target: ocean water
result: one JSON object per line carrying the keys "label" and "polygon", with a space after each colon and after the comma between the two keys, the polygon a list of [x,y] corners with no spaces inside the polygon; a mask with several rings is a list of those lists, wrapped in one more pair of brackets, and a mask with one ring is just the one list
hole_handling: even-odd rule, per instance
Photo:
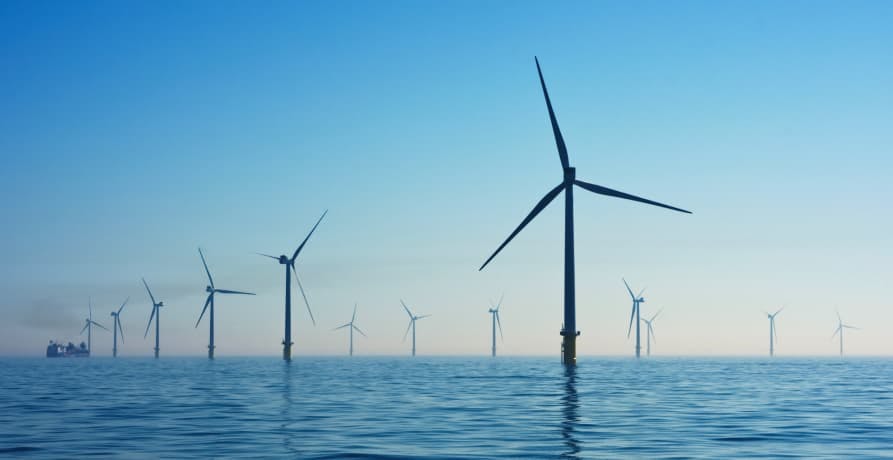
{"label": "ocean water", "polygon": [[790,457],[819,458],[893,457],[893,359],[660,359],[581,358],[578,368],[568,371],[554,358],[298,358],[289,364],[275,358],[163,358],[159,360],[138,358],[42,359],[2,359],[0,367],[0,456],[15,458],[80,458],[91,456],[138,458],[371,458],[673,458]]}

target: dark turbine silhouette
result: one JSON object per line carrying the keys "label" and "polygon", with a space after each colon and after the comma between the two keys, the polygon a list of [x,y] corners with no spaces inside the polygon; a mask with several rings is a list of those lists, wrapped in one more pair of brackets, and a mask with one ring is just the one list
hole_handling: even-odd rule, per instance
{"label": "dark turbine silhouette", "polygon": [[416,321],[428,317],[432,315],[425,315],[417,316],[413,314],[401,298],[401,303],[408,315],[410,319],[407,329],[404,335],[403,341],[405,342],[407,336],[411,328],[412,330],[412,356],[416,356]]}
{"label": "dark turbine silhouette", "polygon": [[501,323],[499,315],[499,310],[504,297],[500,297],[499,302],[494,305],[491,299],[491,308],[487,311],[491,314],[492,326],[492,339],[491,356],[494,357],[496,356],[496,330],[498,325],[501,340],[504,340],[503,332],[501,327]]}
{"label": "dark turbine silhouette", "polygon": [[209,360],[214,358],[214,298],[215,294],[229,294],[256,295],[252,293],[229,290],[217,289],[215,286],[201,249],[199,248],[199,252],[210,283],[205,289],[209,294],[200,316],[197,321],[195,327],[197,328],[203,316],[210,305],[209,324],[209,335],[208,356]]}
{"label": "dark turbine silhouette", "polygon": [[859,328],[849,325],[844,324],[840,315],[837,311],[838,323],[838,327],[835,331],[831,338],[833,338],[839,334],[840,350],[840,356],[842,357],[844,353],[843,344],[843,337],[844,329],[853,329],[858,330]]}
{"label": "dark turbine silhouette", "polygon": [[92,300],[88,299],[89,316],[85,320],[85,325],[79,334],[83,334],[86,329],[88,337],[87,347],[88,356],[92,356],[92,326],[96,326],[107,331],[109,331],[108,329],[97,322],[92,320]]}
{"label": "dark turbine silhouette", "polygon": [[355,325],[357,305],[356,303],[352,315],[351,321],[341,326],[334,328],[333,331],[345,328],[349,328],[349,356],[353,356],[353,331],[355,330],[365,337],[368,337],[359,327]]}
{"label": "dark turbine silhouette", "polygon": [[643,288],[638,295],[635,295],[624,278],[623,281],[631,297],[633,302],[630,321],[628,331],[628,338],[629,338],[634,320],[636,324],[636,341],[635,352],[636,358],[640,358],[641,345],[640,342],[640,305],[646,301],[642,296],[645,289]]}
{"label": "dark turbine silhouette", "polygon": [[156,301],[144,278],[142,280],[152,302],[153,306],[144,336],[144,340],[146,338],[150,327],[154,319],[156,327],[155,330],[155,338],[154,357],[157,359],[159,355],[160,346],[159,348],[160,324],[160,308],[164,306],[164,302],[156,302]]}
{"label": "dark turbine silhouette", "polygon": [[285,332],[283,342],[283,359],[287,361],[291,361],[291,347],[293,343],[291,340],[291,275],[293,274],[297,282],[311,319],[314,325],[316,324],[306,296],[296,271],[295,266],[296,259],[307,242],[327,213],[327,211],[325,211],[302,242],[296,249],[291,258],[284,255],[277,257],[268,254],[258,253],[258,254],[278,261],[278,263],[285,266]]}
{"label": "dark turbine silhouette", "polygon": [[656,318],[661,312],[663,310],[660,310],[649,319],[641,319],[642,322],[646,323],[647,327],[646,329],[647,333],[647,337],[646,341],[647,347],[647,356],[651,356],[651,343],[653,339],[656,343],[656,337],[654,333],[653,327],[653,323]]}
{"label": "dark turbine silhouette", "polygon": [[785,308],[783,307],[777,311],[773,314],[765,312],[769,320],[770,324],[770,334],[769,347],[770,357],[774,356],[774,349],[777,342],[777,333],[775,325],[775,317]]}
{"label": "dark turbine silhouette", "polygon": [[551,104],[538,60],[535,58],[540,81],[547,107],[563,171],[563,181],[546,194],[521,223],[484,263],[479,270],[483,270],[496,255],[532,220],[563,191],[565,195],[565,254],[564,318],[564,324],[560,333],[562,337],[562,362],[571,365],[576,364],[576,338],[580,332],[576,330],[575,313],[574,237],[573,228],[573,186],[575,185],[593,193],[635,201],[689,214],[691,213],[685,210],[576,179],[575,168],[570,166],[567,149]]}
{"label": "dark turbine silhouette", "polygon": [[122,304],[117,311],[109,313],[113,320],[113,357],[117,357],[117,340],[118,332],[120,332],[122,343],[124,342],[124,338],[123,329],[120,322],[120,314],[124,307],[129,300],[129,296]]}

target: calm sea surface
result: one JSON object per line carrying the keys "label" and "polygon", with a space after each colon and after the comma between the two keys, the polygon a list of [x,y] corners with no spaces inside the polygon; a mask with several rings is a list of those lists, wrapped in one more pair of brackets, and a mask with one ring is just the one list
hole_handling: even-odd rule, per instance
{"label": "calm sea surface", "polygon": [[893,359],[655,359],[647,360],[583,358],[576,371],[568,371],[553,358],[354,358],[298,358],[289,365],[276,358],[222,358],[212,362],[202,358],[123,359],[0,359],[0,455],[13,458],[156,457],[356,458],[375,457],[583,458],[794,457],[818,458],[893,457]]}

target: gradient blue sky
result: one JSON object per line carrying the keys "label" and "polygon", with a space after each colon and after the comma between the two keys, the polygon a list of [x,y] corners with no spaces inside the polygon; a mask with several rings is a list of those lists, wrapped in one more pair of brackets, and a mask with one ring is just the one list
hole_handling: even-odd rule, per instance
{"label": "gradient blue sky", "polygon": [[[579,354],[631,355],[633,343],[625,337],[630,305],[620,277],[647,288],[643,314],[665,308],[656,325],[655,354],[748,355],[767,353],[768,323],[762,311],[788,306],[778,319],[779,355],[834,354],[835,308],[860,329],[847,335],[848,353],[891,354],[893,313],[888,292],[893,243],[890,209],[893,133],[893,3],[887,2],[537,2],[4,2],[0,3],[0,124],[1,292],[0,355],[40,355],[48,339],[77,340],[91,295],[101,322],[128,295],[122,355],[149,355],[153,344],[142,337],[151,307],[139,280],[144,275],[167,306],[162,314],[162,354],[202,355],[208,328],[193,328],[204,299],[205,276],[195,247],[202,245],[219,287],[252,290],[259,296],[220,298],[217,308],[218,355],[279,354],[282,334],[282,269],[253,252],[291,253],[324,209],[331,211],[302,255],[298,266],[319,324],[314,329],[299,302],[294,316],[295,354],[344,354],[347,335],[330,329],[347,321],[355,300],[360,304],[357,323],[370,335],[355,342],[358,354],[408,354],[409,343],[400,343],[407,321],[398,299],[433,317],[419,322],[419,354],[488,354],[488,301],[504,293],[502,353],[558,355],[561,318],[563,221],[560,201],[548,208],[481,274],[476,269],[550,188],[562,178],[532,56],[539,55],[578,178],[692,209],[692,217],[578,191],[576,209]],[[95,354],[111,354],[111,336],[97,332]]]}

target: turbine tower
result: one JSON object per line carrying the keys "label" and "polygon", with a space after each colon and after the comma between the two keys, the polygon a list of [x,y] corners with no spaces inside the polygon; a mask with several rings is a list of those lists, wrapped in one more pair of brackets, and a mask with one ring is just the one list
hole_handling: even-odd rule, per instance
{"label": "turbine tower", "polygon": [[774,355],[774,346],[777,341],[777,332],[775,326],[775,317],[785,308],[783,307],[777,311],[773,314],[765,312],[769,320],[770,324],[770,336],[769,345],[770,357]]}
{"label": "turbine tower", "polygon": [[[647,356],[651,356],[651,345],[652,337],[654,337],[653,323],[657,316],[661,313],[662,309],[654,315],[649,319],[642,319],[642,321],[646,323],[647,328],[646,329],[647,334],[646,335],[646,350]],[[654,339],[656,343],[656,336]]]}
{"label": "turbine tower", "polygon": [[499,309],[502,303],[503,297],[500,297],[499,302],[494,306],[491,300],[491,308],[487,311],[491,314],[492,324],[492,341],[491,356],[496,357],[496,329],[498,324],[500,334],[500,338],[504,340],[503,333],[501,327],[501,323],[499,317]]}
{"label": "turbine tower", "polygon": [[341,326],[334,328],[333,331],[348,327],[350,331],[349,336],[349,356],[353,356],[353,331],[355,330],[361,334],[365,337],[367,337],[365,333],[359,328],[355,325],[356,313],[357,305],[355,305],[351,321]]}
{"label": "turbine tower", "polygon": [[147,290],[153,305],[151,314],[144,335],[144,339],[146,338],[150,327],[154,319],[156,327],[155,330],[155,339],[154,356],[157,360],[159,356],[159,351],[160,349],[159,344],[160,328],[159,324],[160,320],[160,308],[164,306],[164,302],[156,302],[144,278],[142,280]]}
{"label": "turbine tower", "polygon": [[535,59],[541,85],[545,99],[563,171],[563,180],[543,197],[521,223],[484,263],[479,270],[483,269],[517,234],[563,191],[565,195],[564,302],[564,321],[560,334],[563,338],[562,343],[562,362],[569,365],[576,365],[576,337],[580,334],[576,329],[575,306],[574,246],[573,203],[573,185],[597,194],[639,202],[689,214],[689,211],[576,179],[575,168],[570,166],[567,149],[556,118],[544,81],[538,60]]}
{"label": "turbine tower", "polygon": [[410,318],[410,321],[407,329],[404,335],[403,341],[405,342],[407,335],[411,327],[412,330],[412,356],[416,356],[416,321],[430,316],[430,315],[415,316],[401,299],[400,301]]}
{"label": "turbine tower", "polygon": [[208,356],[209,360],[214,358],[214,298],[215,294],[229,294],[256,295],[253,293],[229,290],[217,289],[214,285],[212,278],[201,249],[199,248],[199,252],[210,283],[205,289],[209,294],[195,326],[197,328],[203,316],[210,305],[209,324],[209,335]]}
{"label": "turbine tower", "polygon": [[291,347],[293,343],[291,340],[291,276],[293,272],[307,308],[307,310],[314,325],[315,321],[307,299],[295,268],[295,262],[297,257],[319,224],[328,212],[325,211],[303,241],[294,252],[290,259],[285,254],[277,257],[268,254],[258,253],[258,254],[278,261],[278,263],[285,266],[285,329],[284,340],[282,341],[283,349],[283,359],[287,361],[291,361]]}
{"label": "turbine tower", "polygon": [[129,300],[129,296],[116,312],[111,312],[110,315],[113,319],[113,357],[117,357],[117,337],[119,330],[121,335],[122,343],[124,342],[124,338],[123,331],[120,321],[120,314],[124,307]]}
{"label": "turbine tower", "polygon": [[642,296],[644,288],[640,292],[638,296],[635,295],[624,278],[623,281],[632,299],[633,303],[628,331],[628,338],[629,338],[634,319],[637,327],[636,332],[636,345],[635,350],[636,358],[640,358],[640,305],[646,301]]}
{"label": "turbine tower", "polygon": [[109,330],[97,322],[92,320],[92,300],[88,299],[89,316],[85,320],[85,325],[79,334],[83,334],[86,329],[88,336],[88,342],[87,346],[88,352],[88,356],[92,356],[92,326],[96,326],[107,331]]}
{"label": "turbine tower", "polygon": [[859,328],[849,325],[844,324],[838,312],[837,311],[838,321],[838,327],[835,331],[831,338],[839,334],[840,350],[840,356],[842,357],[844,352],[843,349],[843,330],[846,329],[859,329]]}

